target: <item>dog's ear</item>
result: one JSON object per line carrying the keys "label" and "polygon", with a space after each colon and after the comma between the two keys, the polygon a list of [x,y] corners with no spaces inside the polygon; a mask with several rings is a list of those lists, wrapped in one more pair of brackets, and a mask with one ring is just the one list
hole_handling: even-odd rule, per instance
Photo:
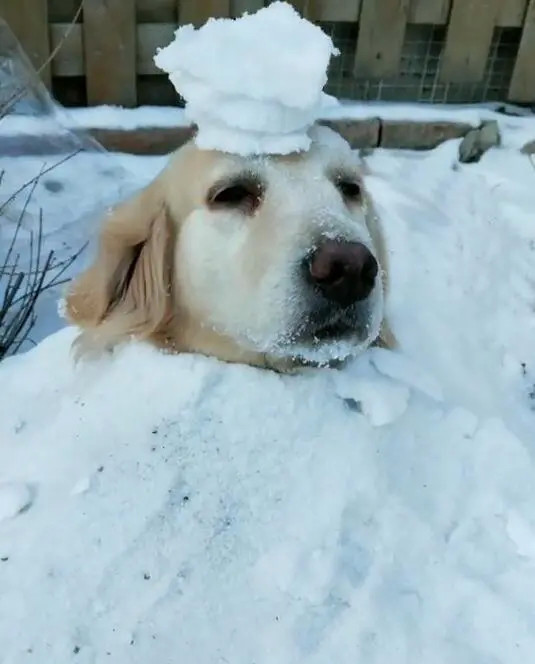
{"label": "dog's ear", "polygon": [[[366,208],[366,224],[371,236],[373,245],[377,253],[377,256],[382,270],[381,274],[385,296],[388,299],[389,283],[389,271],[387,251],[380,220],[370,196],[367,193],[365,202]],[[390,327],[388,320],[385,318],[382,323],[379,337],[376,342],[377,345],[387,348],[393,349],[397,347],[397,341]]]}
{"label": "dog's ear", "polygon": [[105,219],[101,230],[96,258],[93,264],[73,282],[66,297],[66,312],[70,321],[82,329],[82,334],[78,341],[83,350],[108,348],[128,338],[146,339],[161,333],[172,314],[171,305],[172,299],[174,232],[165,204],[160,182],[158,178],[145,189],[110,212]]}

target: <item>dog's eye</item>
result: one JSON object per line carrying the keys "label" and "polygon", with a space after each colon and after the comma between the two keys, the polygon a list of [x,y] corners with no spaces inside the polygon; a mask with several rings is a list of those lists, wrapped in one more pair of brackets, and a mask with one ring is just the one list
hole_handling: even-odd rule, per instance
{"label": "dog's eye", "polygon": [[337,187],[344,198],[350,201],[359,201],[361,198],[362,192],[360,184],[358,182],[347,180],[337,180]]}
{"label": "dog's eye", "polygon": [[237,183],[218,190],[209,197],[209,202],[212,207],[239,208],[245,212],[250,213],[256,210],[260,203],[262,193],[260,187],[252,183]]}

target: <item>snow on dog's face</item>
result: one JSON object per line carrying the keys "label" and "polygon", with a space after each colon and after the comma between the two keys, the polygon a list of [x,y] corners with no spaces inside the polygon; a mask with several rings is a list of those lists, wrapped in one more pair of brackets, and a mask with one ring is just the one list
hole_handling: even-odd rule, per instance
{"label": "snow on dog's face", "polygon": [[380,237],[364,191],[358,160],[345,141],[328,129],[315,127],[310,151],[285,157],[263,156],[247,158],[199,149],[191,142],[177,152],[164,172],[143,192],[114,211],[104,224],[97,263],[75,283],[67,300],[69,317],[85,330],[82,340],[86,346],[110,346],[130,337],[143,338],[178,351],[198,351],[228,360],[275,366],[303,362],[321,363],[344,358],[369,345],[379,334],[383,313],[383,261]]}

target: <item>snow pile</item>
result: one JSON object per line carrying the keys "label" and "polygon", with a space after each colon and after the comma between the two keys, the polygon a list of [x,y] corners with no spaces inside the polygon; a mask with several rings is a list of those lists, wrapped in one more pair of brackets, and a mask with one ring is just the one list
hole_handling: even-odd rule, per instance
{"label": "snow pile", "polygon": [[391,260],[390,312],[403,352],[372,350],[340,371],[320,370],[289,377],[194,356],[167,356],[138,344],[97,363],[73,367],[69,353],[73,330],[62,330],[30,352],[1,364],[0,436],[0,660],[13,664],[31,661],[59,664],[175,662],[256,664],[378,664],[420,661],[426,664],[526,664],[535,652],[533,598],[535,591],[535,314],[535,245],[533,169],[527,157],[506,149],[489,151],[478,165],[454,167],[457,141],[425,154],[378,152],[371,158],[369,182],[385,225]]}
{"label": "snow pile", "polygon": [[435,399],[415,386],[420,369],[388,351],[374,350],[340,372],[327,370],[291,377],[190,356],[165,356],[143,346],[131,346],[111,361],[73,371],[68,352],[73,330],[63,330],[25,356],[7,362],[1,373],[11,392],[0,408],[0,465],[2,475],[34,488],[34,503],[21,514],[0,500],[0,511],[13,517],[0,524],[0,644],[5,662],[16,664],[32,660],[57,664],[112,661],[121,664],[160,662],[294,664],[438,662],[526,664],[535,648],[532,607],[535,584],[535,503],[533,441],[515,436],[505,423]]}
{"label": "snow pile", "polygon": [[172,43],[158,51],[154,59],[157,66],[168,74],[173,85],[186,101],[186,118],[198,126],[197,143],[201,148],[214,149],[245,155],[267,153],[285,154],[308,149],[310,142],[307,131],[328,107],[337,104],[336,100],[321,92],[327,81],[327,69],[331,55],[338,53],[331,40],[319,27],[300,17],[293,7],[284,2],[275,2],[251,15],[245,14],[239,19],[211,19],[197,31],[192,24],[179,28]]}

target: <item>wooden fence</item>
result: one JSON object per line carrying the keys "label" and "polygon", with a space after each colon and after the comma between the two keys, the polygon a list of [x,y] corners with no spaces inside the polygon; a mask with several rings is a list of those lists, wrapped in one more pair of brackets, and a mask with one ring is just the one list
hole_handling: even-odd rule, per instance
{"label": "wooden fence", "polygon": [[[535,103],[535,0],[299,0],[292,3],[309,19],[320,22],[341,49],[343,55],[333,63],[329,84],[331,91],[345,97],[431,101],[481,101],[495,97],[519,103]],[[36,66],[42,65],[55,49],[59,49],[42,76],[63,103],[114,104],[133,106],[142,103],[174,103],[176,96],[166,78],[155,67],[152,59],[157,47],[169,43],[178,24],[200,24],[211,16],[238,16],[245,10],[253,11],[266,4],[261,0],[85,0],[75,25],[70,24],[79,6],[79,0],[0,0],[0,15],[8,22]]]}

